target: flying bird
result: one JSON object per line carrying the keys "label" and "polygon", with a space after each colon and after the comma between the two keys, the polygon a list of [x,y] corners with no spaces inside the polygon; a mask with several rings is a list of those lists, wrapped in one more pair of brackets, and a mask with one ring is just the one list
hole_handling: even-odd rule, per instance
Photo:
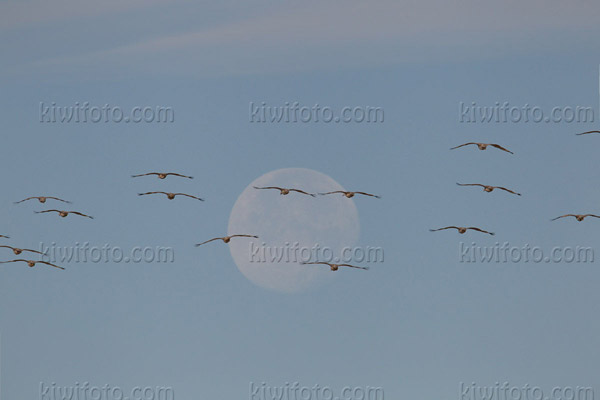
{"label": "flying bird", "polygon": [[376,195],[364,192],[357,191],[353,192],[349,191],[343,191],[339,190],[341,191],[336,191],[321,193],[318,194],[321,195],[327,195],[340,193],[341,194],[348,198],[351,198],[358,194],[366,196],[374,197],[379,199],[381,196]]}
{"label": "flying bird", "polygon": [[54,212],[58,213],[59,216],[64,218],[68,216],[69,214],[73,214],[88,218],[93,219],[93,217],[79,212],[73,211],[67,211],[57,210],[51,209],[53,210],[46,210],[38,212],[34,212],[37,214],[45,213]]}
{"label": "flying bird", "polygon": [[258,236],[253,235],[237,234],[235,235],[231,235],[223,237],[217,237],[206,241],[195,245],[197,247],[198,247],[207,243],[218,240],[222,240],[225,244],[230,242],[232,238],[239,237],[259,238],[258,237]]}
{"label": "flying bird", "polygon": [[516,195],[521,196],[521,194],[500,186],[494,186],[479,184],[465,184],[457,183],[457,185],[462,186],[478,186],[482,187],[485,192],[491,192],[495,189],[500,189]]}
{"label": "flying bird", "polygon": [[140,196],[155,194],[162,194],[166,195],[169,200],[173,200],[176,196],[185,196],[191,198],[196,199],[200,201],[204,201],[204,199],[198,197],[183,193],[173,193],[158,191],[153,192],[141,193],[137,194]]}
{"label": "flying bird", "polygon": [[325,262],[301,262],[301,264],[305,265],[314,264],[327,265],[329,266],[331,271],[336,271],[341,267],[347,267],[365,270],[366,270],[370,269],[368,267],[364,267],[356,266],[348,264],[337,264]]}
{"label": "flying bird", "polygon": [[262,190],[265,189],[275,189],[280,191],[280,195],[287,195],[291,192],[296,192],[314,197],[316,197],[315,194],[308,193],[302,190],[290,188],[273,187],[275,186],[269,187],[260,187],[252,186],[256,189]]}
{"label": "flying bird", "polygon": [[42,261],[37,261],[21,259],[17,259],[17,260],[6,261],[0,262],[0,264],[10,263],[17,262],[23,262],[27,263],[29,267],[33,267],[38,263],[45,264],[62,270],[66,269],[48,262]]}
{"label": "flying bird", "polygon": [[56,197],[46,196],[35,196],[33,197],[29,197],[20,201],[15,202],[14,204],[19,204],[29,200],[36,199],[41,203],[45,203],[49,199],[60,201],[66,203],[71,204],[71,202]]}
{"label": "flying bird", "polygon": [[453,150],[464,146],[471,145],[477,145],[480,151],[481,150],[486,150],[488,146],[491,146],[511,154],[515,154],[513,152],[497,144],[489,143],[485,143],[470,142],[451,148],[451,150]]}
{"label": "flying bird", "polygon": [[41,255],[45,254],[41,252],[36,250],[24,249],[16,248],[11,246],[1,245],[0,248],[6,248],[11,249],[14,253],[15,255],[19,255],[23,252],[29,252],[36,253]]}
{"label": "flying bird", "polygon": [[581,133],[577,133],[576,135],[583,135],[595,133],[600,133],[600,131],[596,130],[591,130],[593,131],[589,131]]}
{"label": "flying bird", "polygon": [[449,229],[457,229],[460,234],[464,234],[467,230],[473,230],[491,235],[495,235],[494,233],[486,231],[476,227],[465,227],[450,226],[446,227],[437,229],[430,229],[431,232],[439,231]]}
{"label": "flying bird", "polygon": [[136,175],[132,175],[133,178],[140,177],[144,176],[155,175],[160,179],[164,179],[168,176],[176,176],[189,179],[193,179],[193,177],[171,172],[167,173],[150,172],[150,173]]}
{"label": "flying bird", "polygon": [[566,214],[552,219],[551,221],[553,221],[566,217],[574,217],[579,222],[583,221],[586,217],[591,217],[600,218],[600,216],[592,214],[586,214],[582,215],[578,214]]}

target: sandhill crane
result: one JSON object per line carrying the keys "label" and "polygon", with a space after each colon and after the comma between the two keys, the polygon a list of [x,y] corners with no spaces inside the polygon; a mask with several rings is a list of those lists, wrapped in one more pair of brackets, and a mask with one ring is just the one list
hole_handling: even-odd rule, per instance
{"label": "sandhill crane", "polygon": [[463,234],[467,232],[467,230],[473,230],[491,235],[495,235],[494,233],[486,231],[476,227],[465,227],[450,226],[446,227],[437,229],[430,229],[431,232],[439,231],[449,229],[457,229],[460,234]]}
{"label": "sandhill crane", "polygon": [[29,252],[36,253],[41,255],[45,254],[41,252],[36,250],[24,249],[14,247],[5,245],[0,245],[0,248],[7,248],[12,250],[15,255],[19,255],[24,252]]}
{"label": "sandhill crane", "polygon": [[204,199],[198,197],[183,193],[174,193],[158,191],[153,192],[141,193],[137,194],[140,196],[155,194],[162,194],[166,195],[169,200],[173,200],[177,196],[183,196],[195,199],[200,201],[204,201]]}
{"label": "sandhill crane", "polygon": [[348,267],[358,269],[366,270],[370,269],[368,267],[364,267],[356,266],[348,264],[339,264],[324,262],[301,262],[301,264],[306,265],[316,264],[327,265],[329,266],[331,271],[336,271],[341,267]]}
{"label": "sandhill crane", "polygon": [[46,210],[34,213],[39,214],[45,213],[54,212],[58,213],[59,216],[63,218],[67,217],[69,214],[73,214],[77,215],[91,219],[93,219],[93,217],[76,211],[67,211],[57,210],[51,209],[53,210]]}
{"label": "sandhill crane", "polygon": [[482,187],[485,192],[491,192],[495,189],[500,189],[516,195],[521,196],[521,194],[513,191],[504,187],[487,185],[479,184],[465,184],[457,183],[457,185],[462,186],[477,186]]}
{"label": "sandhill crane", "polygon": [[133,178],[146,176],[155,175],[160,179],[164,179],[169,176],[176,176],[185,178],[189,179],[193,179],[193,177],[171,172],[166,173],[158,172],[152,172],[143,174],[136,175],[132,175]]}
{"label": "sandhill crane", "polygon": [[17,260],[6,261],[0,262],[0,264],[10,263],[19,262],[23,262],[27,263],[29,267],[33,267],[38,263],[39,263],[51,266],[59,269],[64,270],[65,268],[58,266],[48,262],[42,261],[37,261],[21,259],[17,259]]}
{"label": "sandhill crane", "polygon": [[56,197],[48,196],[32,196],[34,197],[29,197],[20,201],[15,202],[14,204],[19,204],[29,200],[36,199],[41,203],[45,203],[49,199],[55,200],[66,203],[71,204],[71,202]]}
{"label": "sandhill crane", "polygon": [[578,214],[566,214],[552,219],[551,221],[554,221],[562,218],[569,217],[574,217],[579,222],[583,221],[586,217],[589,217],[600,218],[600,216],[592,214],[582,214],[584,215]]}
{"label": "sandhill crane", "polygon": [[476,145],[479,149],[480,150],[486,150],[488,146],[490,146],[494,147],[511,154],[515,154],[513,152],[497,144],[489,143],[468,142],[458,146],[451,148],[451,150],[457,149],[464,146],[471,145]]}
{"label": "sandhill crane", "polygon": [[364,192],[357,191],[351,192],[353,191],[343,191],[339,190],[341,191],[336,191],[321,193],[318,194],[321,195],[326,195],[335,194],[339,193],[348,198],[352,198],[353,197],[357,194],[367,196],[374,197],[379,199],[381,196],[376,195]]}
{"label": "sandhill crane", "polygon": [[231,235],[223,237],[217,237],[206,241],[195,245],[197,247],[201,246],[207,243],[218,240],[222,240],[226,244],[230,242],[232,238],[240,237],[257,238],[259,237],[254,235],[237,234],[235,235]]}
{"label": "sandhill crane", "polygon": [[302,190],[290,188],[285,188],[272,186],[268,187],[260,187],[252,186],[256,189],[262,190],[267,189],[275,189],[280,191],[280,195],[287,195],[291,192],[296,192],[314,197],[316,197],[315,194],[308,193]]}

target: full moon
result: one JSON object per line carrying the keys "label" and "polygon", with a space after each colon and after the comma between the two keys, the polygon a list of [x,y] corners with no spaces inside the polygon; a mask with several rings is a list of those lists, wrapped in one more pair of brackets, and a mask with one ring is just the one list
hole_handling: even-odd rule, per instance
{"label": "full moon", "polygon": [[276,291],[289,293],[300,292],[331,279],[341,271],[332,272],[327,265],[301,265],[300,262],[315,261],[340,261],[343,248],[350,248],[357,243],[360,229],[358,212],[353,200],[338,194],[313,197],[295,192],[282,196],[278,190],[259,190],[252,187],[275,186],[300,189],[310,193],[329,192],[345,189],[333,179],[325,174],[310,169],[298,168],[285,168],[266,173],[249,184],[237,199],[229,218],[228,235],[239,234],[258,235],[259,239],[234,238],[229,246],[233,258],[239,270],[252,282],[261,287]]}

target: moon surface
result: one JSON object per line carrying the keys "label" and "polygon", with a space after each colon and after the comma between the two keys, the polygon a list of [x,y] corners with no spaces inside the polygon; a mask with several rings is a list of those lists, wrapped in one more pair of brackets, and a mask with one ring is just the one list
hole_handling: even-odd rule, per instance
{"label": "moon surface", "polygon": [[248,185],[238,198],[231,212],[228,227],[228,235],[239,234],[258,235],[259,239],[234,238],[229,244],[230,252],[239,270],[252,282],[258,286],[276,291],[291,293],[303,291],[334,278],[335,275],[346,271],[331,272],[327,265],[300,265],[301,261],[339,261],[343,248],[355,246],[358,240],[360,228],[358,212],[353,200],[338,194],[313,197],[295,192],[282,196],[278,190],[257,190],[252,187],[275,186],[300,189],[310,193],[327,192],[345,189],[328,175],[310,169],[300,168],[286,168],[269,172],[261,176]]}

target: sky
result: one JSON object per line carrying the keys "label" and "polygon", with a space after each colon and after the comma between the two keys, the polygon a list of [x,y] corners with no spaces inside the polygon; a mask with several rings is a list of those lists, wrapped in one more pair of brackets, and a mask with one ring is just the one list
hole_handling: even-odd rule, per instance
{"label": "sky", "polygon": [[[600,135],[575,136],[580,132],[599,128],[599,3],[592,1],[391,1],[219,2],[170,0],[82,2],[71,0],[1,1],[0,6],[0,110],[3,143],[0,149],[3,188],[0,192],[0,234],[11,236],[0,243],[19,247],[107,245],[129,251],[136,247],[168,247],[174,250],[174,263],[63,262],[64,272],[38,263],[34,269],[20,263],[0,265],[0,399],[49,398],[43,387],[118,386],[128,395],[136,387],[172,387],[176,398],[252,399],[251,384],[279,387],[296,382],[302,387],[329,386],[341,400],[342,388],[382,388],[387,399],[465,399],[462,384],[485,388],[499,385],[540,387],[549,400],[553,388],[600,387],[598,360],[600,352],[598,219],[549,221],[566,213],[600,213],[597,164]],[[196,248],[194,244],[226,233],[233,206],[248,185],[266,173],[285,168],[307,168],[329,176],[344,188],[380,194],[382,199],[353,198],[361,225],[358,246],[383,248],[386,260],[369,264],[370,271],[340,269],[330,281],[298,293],[282,293],[255,285],[239,271],[225,243]],[[261,103],[275,107],[291,104],[328,106],[337,111],[345,107],[377,107],[384,110],[384,122],[251,122],[250,108]],[[128,112],[135,107],[168,107],[174,111],[173,122],[48,122],[40,109],[53,105],[117,106]],[[547,114],[555,107],[591,107],[594,121],[526,122],[461,122],[461,105],[492,106],[538,107]],[[591,248],[596,256],[591,262],[461,261],[461,246],[534,246],[549,254],[553,248]],[[149,190],[176,190],[203,197],[205,202],[136,195]],[[134,174],[160,170],[179,172],[195,179],[130,178]],[[479,141],[501,144],[515,153],[466,147],[450,151],[454,145]],[[74,204],[26,202],[15,206],[14,201],[37,195],[59,196]],[[428,231],[449,225],[476,226],[496,233],[494,237],[476,232]],[[82,211],[95,219],[33,213],[55,207]],[[501,185],[523,194],[458,187],[456,182]],[[9,250],[0,248],[0,261],[16,258]]]}

